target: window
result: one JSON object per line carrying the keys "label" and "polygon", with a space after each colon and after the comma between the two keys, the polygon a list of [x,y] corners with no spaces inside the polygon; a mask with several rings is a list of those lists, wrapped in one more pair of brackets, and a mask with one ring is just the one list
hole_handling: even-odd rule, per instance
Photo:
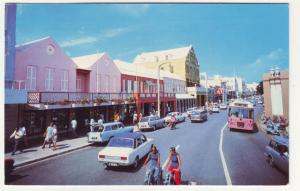
{"label": "window", "polygon": [[76,79],[76,90],[77,92],[81,92],[82,90],[81,79]]}
{"label": "window", "polygon": [[105,92],[107,93],[109,90],[109,79],[110,81],[109,77],[110,79],[109,75],[105,75],[105,83],[104,81],[105,85]]}
{"label": "window", "polygon": [[123,79],[122,82],[122,92],[126,92],[127,91],[127,87],[126,80]]}
{"label": "window", "polygon": [[138,82],[140,83],[139,90],[140,93],[144,93],[143,88],[143,82],[142,81]]}
{"label": "window", "polygon": [[96,83],[96,91],[99,92],[101,91],[101,74],[97,74],[97,79],[96,79],[98,83]]}
{"label": "window", "polygon": [[131,82],[131,92],[134,92],[134,88],[135,88],[133,79]]}
{"label": "window", "polygon": [[68,91],[68,72],[69,71],[65,70],[63,71],[62,72],[61,87],[61,91]]}
{"label": "window", "polygon": [[52,68],[46,68],[45,81],[45,90],[48,91],[53,91],[53,77],[54,69]]}
{"label": "window", "polygon": [[27,66],[27,72],[26,85],[26,89],[29,90],[36,90],[36,67],[34,66]]}
{"label": "window", "polygon": [[132,88],[131,85],[132,85],[131,80],[127,80],[127,93],[131,93]]}

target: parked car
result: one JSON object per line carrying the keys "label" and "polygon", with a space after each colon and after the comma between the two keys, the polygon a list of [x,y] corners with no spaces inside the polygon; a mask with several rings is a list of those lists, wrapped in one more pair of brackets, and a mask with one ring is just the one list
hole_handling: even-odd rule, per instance
{"label": "parked car", "polygon": [[215,106],[212,107],[212,112],[215,113],[219,113],[220,111],[219,112],[219,107]]}
{"label": "parked car", "polygon": [[263,104],[263,101],[262,100],[258,100],[257,104],[258,103],[259,104]]}
{"label": "parked car", "polygon": [[175,115],[176,121],[176,123],[185,121],[185,117],[182,113],[178,112],[170,112],[170,114],[169,112],[165,118],[164,118],[166,123],[169,123],[171,119],[171,116],[174,115]]}
{"label": "parked car", "polygon": [[116,136],[112,138],[109,142],[107,146],[98,153],[98,161],[102,163],[108,167],[115,166],[128,166],[132,165],[135,168],[137,168],[140,160],[151,151],[151,148],[153,144],[153,140],[147,137],[139,132],[135,132],[131,133],[124,133]]}
{"label": "parked car", "polygon": [[193,108],[188,108],[187,111],[188,118],[189,116],[190,118],[192,111],[197,110],[197,107],[191,107]]}
{"label": "parked car", "polygon": [[166,126],[165,120],[162,117],[162,119],[157,116],[146,116],[145,118],[144,116],[138,124],[139,129],[142,130],[147,129],[151,129],[156,130],[158,128],[162,128]]}
{"label": "parked car", "polygon": [[273,136],[270,141],[268,145],[266,146],[265,151],[266,160],[270,165],[272,167],[276,166],[278,168],[284,172],[288,174],[289,170],[289,143],[288,138],[280,136]]}
{"label": "parked car", "polygon": [[203,110],[196,110],[192,112],[191,117],[191,122],[200,121],[204,121],[208,120],[208,118],[207,111]]}
{"label": "parked car", "polygon": [[124,127],[123,123],[119,122],[112,122],[108,123],[104,123],[103,126],[104,127],[98,126],[97,126],[94,128],[94,132],[89,132],[88,135],[88,142],[92,143],[99,142],[106,142],[113,137],[119,134],[127,132],[133,132],[133,127]]}
{"label": "parked car", "polygon": [[219,106],[221,110],[226,110],[227,108],[227,104],[225,103],[221,103],[223,104],[219,104],[221,105]]}

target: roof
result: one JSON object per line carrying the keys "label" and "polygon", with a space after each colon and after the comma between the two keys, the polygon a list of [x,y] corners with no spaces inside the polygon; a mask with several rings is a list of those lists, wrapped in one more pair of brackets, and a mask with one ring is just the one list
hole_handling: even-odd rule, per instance
{"label": "roof", "polygon": [[[245,104],[247,104],[249,108],[253,108],[253,104],[251,102],[239,99],[237,100],[236,100],[229,104],[231,105],[228,106],[233,107],[239,107]],[[239,105],[240,104],[242,105]]]}
{"label": "roof", "polygon": [[[157,79],[157,70],[147,68],[137,63],[130,63],[120,60],[114,60],[114,62],[122,74],[132,75],[134,76],[138,75],[139,76]],[[165,77],[174,79],[179,80],[183,80],[182,78],[175,74],[171,73],[170,72],[161,70],[160,73],[160,79],[164,78]]]}
{"label": "roof", "polygon": [[289,139],[285,137],[279,136],[273,136],[272,139],[276,140],[274,141],[281,143],[279,144],[287,145],[288,147],[289,143]]}
{"label": "roof", "polygon": [[131,132],[133,133],[125,132],[127,133],[122,133],[118,135],[114,136],[120,138],[126,138],[135,139],[143,135],[142,133],[138,132]]}
{"label": "roof", "polygon": [[15,48],[20,49],[18,48],[22,48],[26,46],[29,46],[38,42],[45,41],[46,40],[53,39],[49,36],[45,37],[44,37],[40,39],[38,39],[31,41],[18,45],[15,46]]}
{"label": "roof", "polygon": [[102,57],[105,53],[95,53],[97,54],[86,55],[77,57],[73,57],[72,59],[76,65],[78,69],[90,70],[90,67]]}
{"label": "roof", "polygon": [[134,61],[134,63],[154,62],[156,62],[156,58],[158,57],[159,61],[166,60],[167,60],[166,57],[171,60],[173,59],[184,58],[186,57],[192,48],[192,45],[189,45],[189,46],[172,49],[166,50],[157,51],[149,52],[144,52],[138,55],[137,56]]}
{"label": "roof", "polygon": [[[157,72],[155,70],[143,67],[143,66],[136,64],[134,64],[119,60],[114,60],[114,62],[122,74],[126,74],[129,75],[146,77],[150,78],[157,79]],[[161,78],[159,79],[162,79],[162,75]]]}

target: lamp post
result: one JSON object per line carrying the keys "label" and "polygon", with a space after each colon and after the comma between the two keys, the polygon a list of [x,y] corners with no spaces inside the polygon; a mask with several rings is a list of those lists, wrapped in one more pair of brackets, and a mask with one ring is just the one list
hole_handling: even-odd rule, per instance
{"label": "lamp post", "polygon": [[158,65],[157,78],[157,90],[158,94],[157,105],[158,116],[160,117],[160,69],[163,65],[168,64],[167,62],[165,63],[161,63],[163,64]]}

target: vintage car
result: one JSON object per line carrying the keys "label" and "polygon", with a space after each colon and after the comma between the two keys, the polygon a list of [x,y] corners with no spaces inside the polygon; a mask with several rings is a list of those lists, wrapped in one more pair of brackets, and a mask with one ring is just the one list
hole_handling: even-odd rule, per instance
{"label": "vintage car", "polygon": [[223,104],[219,104],[221,105],[219,106],[221,110],[226,110],[227,108],[227,104],[225,103],[221,103]]}
{"label": "vintage car", "polygon": [[220,111],[219,112],[219,107],[215,105],[212,107],[212,112],[215,113],[219,113]]}
{"label": "vintage car", "polygon": [[166,123],[169,123],[171,120],[171,116],[174,115],[175,115],[176,121],[176,123],[185,121],[185,117],[182,113],[178,112],[171,112],[169,113],[168,113],[164,119]]}
{"label": "vintage car", "polygon": [[147,137],[143,134],[139,132],[135,132],[131,133],[124,133],[116,136],[112,138],[109,142],[107,146],[98,153],[98,161],[102,163],[108,167],[115,166],[131,166],[137,168],[140,160],[150,152],[153,144],[153,140]]}
{"label": "vintage car", "polygon": [[101,142],[106,142],[113,137],[119,134],[127,132],[133,132],[133,127],[124,127],[123,123],[119,122],[112,122],[108,123],[104,123],[103,126],[97,126],[95,127],[93,132],[89,132],[88,135],[88,142],[92,143]]}
{"label": "vintage car", "polygon": [[201,122],[199,121],[204,121],[208,120],[207,113],[207,111],[205,110],[196,110],[192,112],[191,116],[190,120],[191,118],[191,122],[195,122],[196,121]]}
{"label": "vintage car", "polygon": [[289,170],[289,142],[288,138],[280,136],[272,136],[272,137],[268,145],[266,146],[265,151],[266,160],[270,165],[272,167],[276,166],[276,167],[280,169],[287,174],[288,174]]}
{"label": "vintage car", "polygon": [[193,108],[188,108],[187,111],[188,118],[189,116],[190,118],[192,111],[197,110],[197,107],[191,107]]}
{"label": "vintage car", "polygon": [[138,124],[138,126],[140,130],[151,129],[155,131],[158,128],[162,128],[166,126],[165,120],[160,118],[158,117],[160,116],[146,116],[145,118],[144,116]]}

